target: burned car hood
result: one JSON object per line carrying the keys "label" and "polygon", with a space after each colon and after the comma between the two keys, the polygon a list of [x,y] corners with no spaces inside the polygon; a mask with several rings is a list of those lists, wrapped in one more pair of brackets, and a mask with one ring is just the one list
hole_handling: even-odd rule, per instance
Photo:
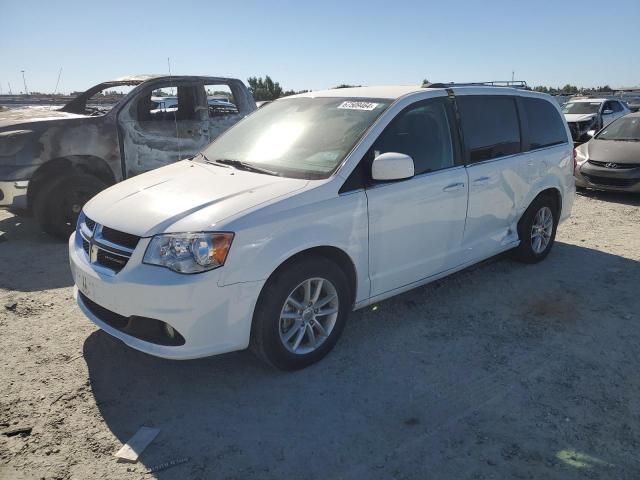
{"label": "burned car hood", "polygon": [[84,212],[93,221],[117,230],[144,237],[166,232],[181,232],[214,230],[220,221],[243,211],[303,188],[308,180],[278,177],[185,160],[135,177],[115,185],[98,194],[85,205]]}
{"label": "burned car hood", "polygon": [[49,121],[55,121],[74,118],[86,118],[86,116],[63,112],[56,110],[48,110],[48,107],[43,107],[41,108],[26,108],[14,109],[0,112],[0,128],[5,129],[3,128],[29,123]]}
{"label": "burned car hood", "polygon": [[564,114],[565,118],[567,122],[580,122],[590,120],[592,119],[597,115],[594,113],[590,114]]}
{"label": "burned car hood", "polygon": [[596,138],[588,142],[585,147],[589,159],[596,161],[603,162],[630,164],[636,164],[640,165],[640,142],[630,141],[599,140]]}

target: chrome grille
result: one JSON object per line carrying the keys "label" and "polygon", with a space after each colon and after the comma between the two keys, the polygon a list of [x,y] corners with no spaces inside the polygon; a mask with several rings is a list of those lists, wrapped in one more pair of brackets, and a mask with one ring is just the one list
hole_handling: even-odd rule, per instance
{"label": "chrome grille", "polygon": [[84,220],[78,225],[78,231],[81,237],[83,249],[87,255],[90,262],[109,269],[117,273],[121,271],[126,265],[139,241],[139,237],[103,226],[84,216]]}
{"label": "chrome grille", "polygon": [[600,161],[588,160],[588,163],[599,167],[615,169],[629,169],[636,168],[640,167],[640,164],[617,163],[613,162],[604,162]]}

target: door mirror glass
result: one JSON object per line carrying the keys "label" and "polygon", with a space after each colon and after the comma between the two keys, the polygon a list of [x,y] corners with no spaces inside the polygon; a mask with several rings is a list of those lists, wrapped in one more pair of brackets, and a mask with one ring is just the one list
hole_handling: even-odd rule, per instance
{"label": "door mirror glass", "polygon": [[378,155],[374,160],[372,166],[372,178],[375,180],[381,180],[385,181],[406,179],[414,176],[414,163],[412,158],[408,155],[395,152],[388,152]]}
{"label": "door mirror glass", "polygon": [[613,110],[609,109],[607,109],[602,112],[602,115],[609,115],[614,113]]}

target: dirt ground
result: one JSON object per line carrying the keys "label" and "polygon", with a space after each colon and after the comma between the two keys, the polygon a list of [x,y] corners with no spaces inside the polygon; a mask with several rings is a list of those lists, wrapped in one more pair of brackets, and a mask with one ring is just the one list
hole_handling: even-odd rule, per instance
{"label": "dirt ground", "polygon": [[[0,231],[7,232],[0,244],[0,431],[32,426],[30,434],[0,435],[0,479],[158,478],[163,479],[369,479],[640,478],[640,197],[590,193],[577,196],[572,218],[560,227],[557,242],[548,259],[537,265],[522,265],[503,256],[354,314],[334,352],[321,363],[300,372],[284,373],[267,368],[246,351],[186,363],[165,361],[134,351],[95,328],[75,307],[65,245],[39,232],[32,219],[0,212]],[[136,464],[117,463],[114,454],[144,424],[162,429]],[[189,461],[155,474],[146,474],[147,468],[185,457]]]}

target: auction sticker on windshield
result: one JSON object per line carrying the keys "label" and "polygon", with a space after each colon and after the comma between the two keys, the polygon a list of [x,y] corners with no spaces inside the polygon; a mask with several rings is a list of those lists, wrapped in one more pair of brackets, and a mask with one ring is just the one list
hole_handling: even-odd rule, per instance
{"label": "auction sticker on windshield", "polygon": [[381,104],[377,103],[370,102],[352,101],[344,101],[344,102],[337,107],[337,108],[341,109],[360,110],[370,111],[374,109]]}

